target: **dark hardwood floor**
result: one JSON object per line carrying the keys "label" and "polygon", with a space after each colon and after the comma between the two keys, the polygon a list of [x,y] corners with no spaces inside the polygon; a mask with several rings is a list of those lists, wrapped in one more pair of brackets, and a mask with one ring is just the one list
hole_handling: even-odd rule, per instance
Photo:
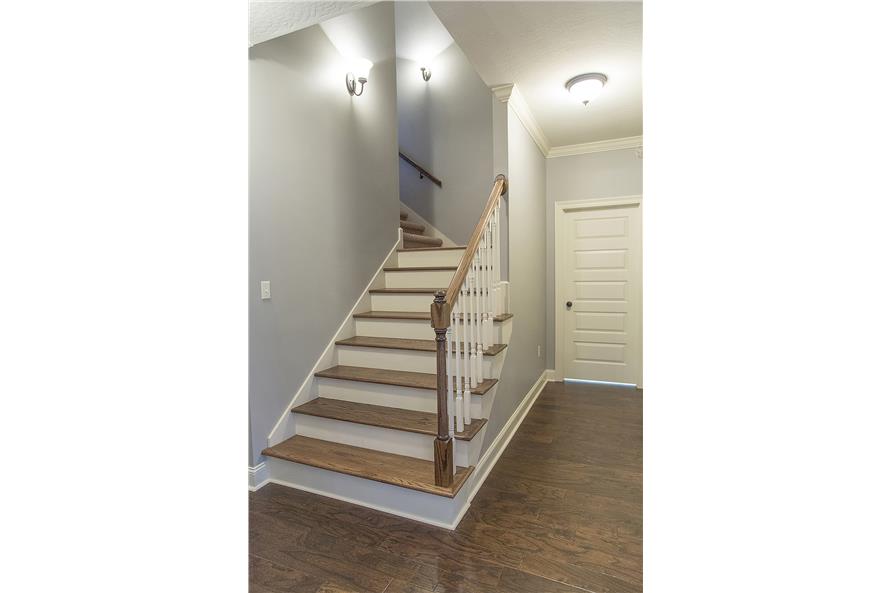
{"label": "dark hardwood floor", "polygon": [[635,389],[577,384],[549,383],[478,493],[465,517],[454,532],[273,484],[250,494],[250,591],[258,593],[495,593],[577,593],[584,590],[599,593],[641,592],[642,588],[642,392]]}

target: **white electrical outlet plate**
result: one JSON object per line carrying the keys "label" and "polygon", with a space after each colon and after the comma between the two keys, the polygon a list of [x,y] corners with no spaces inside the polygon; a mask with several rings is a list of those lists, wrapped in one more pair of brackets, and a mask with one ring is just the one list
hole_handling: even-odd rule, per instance
{"label": "white electrical outlet plate", "polygon": [[271,281],[260,281],[261,289],[261,300],[267,300],[271,299]]}

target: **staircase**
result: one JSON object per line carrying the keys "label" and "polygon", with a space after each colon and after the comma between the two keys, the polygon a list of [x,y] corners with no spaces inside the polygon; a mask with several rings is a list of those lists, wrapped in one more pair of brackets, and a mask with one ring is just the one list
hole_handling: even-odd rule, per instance
{"label": "staircase", "polygon": [[427,227],[422,224],[408,221],[408,216],[405,212],[400,212],[400,227],[403,231],[403,240],[405,248],[421,248],[438,247],[442,246],[442,239],[423,235]]}
{"label": "staircase", "polygon": [[[273,481],[449,527],[469,501],[467,484],[482,453],[482,446],[509,340],[512,315],[503,311],[507,288],[489,291],[478,278],[474,281],[479,289],[469,290],[480,302],[476,310],[454,308],[450,313],[454,325],[448,330],[449,370],[458,391],[445,392],[445,368],[440,366],[431,313],[435,294],[449,287],[465,257],[466,247],[441,247],[441,240],[423,236],[424,226],[402,220],[404,246],[394,250],[336,339],[327,361],[315,371],[305,396],[299,395],[278,435],[292,434],[263,451]],[[447,478],[436,466],[433,442],[447,440],[450,464]],[[461,418],[462,384],[464,398],[469,399],[469,413]],[[461,378],[461,369],[478,368],[471,377]],[[494,265],[489,265],[491,284],[495,288]],[[498,309],[486,317],[486,307]],[[470,352],[477,367],[470,367]]]}

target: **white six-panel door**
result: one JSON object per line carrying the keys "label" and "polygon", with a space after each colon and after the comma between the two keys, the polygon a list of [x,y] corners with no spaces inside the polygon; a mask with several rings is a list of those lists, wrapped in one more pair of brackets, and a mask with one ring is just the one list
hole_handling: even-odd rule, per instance
{"label": "white six-panel door", "polygon": [[557,247],[562,246],[562,254],[557,253],[557,265],[562,266],[558,276],[560,287],[556,323],[562,324],[562,350],[563,374],[565,378],[640,384],[642,348],[641,343],[641,228],[640,208],[637,204],[618,207],[603,207],[563,212],[562,241],[558,240]]}

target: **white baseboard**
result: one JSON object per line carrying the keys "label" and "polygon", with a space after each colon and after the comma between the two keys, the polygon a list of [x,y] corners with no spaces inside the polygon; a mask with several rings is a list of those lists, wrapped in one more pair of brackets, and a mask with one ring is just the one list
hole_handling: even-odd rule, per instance
{"label": "white baseboard", "polygon": [[270,482],[269,470],[265,462],[263,462],[253,467],[249,467],[249,490],[254,491],[258,490]]}
{"label": "white baseboard", "polygon": [[545,371],[546,377],[547,382],[556,381],[556,373],[555,369],[546,369]]}
{"label": "white baseboard", "polygon": [[457,244],[452,240],[403,202],[400,201],[400,207],[408,216],[408,221],[418,223],[423,225],[427,228],[425,230],[431,237],[442,239],[442,247],[453,247]]}
{"label": "white baseboard", "polygon": [[469,508],[478,491],[512,439],[524,419],[547,383],[548,370],[544,370],[522,401],[478,463],[471,477],[473,482],[472,489],[466,504],[461,510],[450,529],[455,529]]}

